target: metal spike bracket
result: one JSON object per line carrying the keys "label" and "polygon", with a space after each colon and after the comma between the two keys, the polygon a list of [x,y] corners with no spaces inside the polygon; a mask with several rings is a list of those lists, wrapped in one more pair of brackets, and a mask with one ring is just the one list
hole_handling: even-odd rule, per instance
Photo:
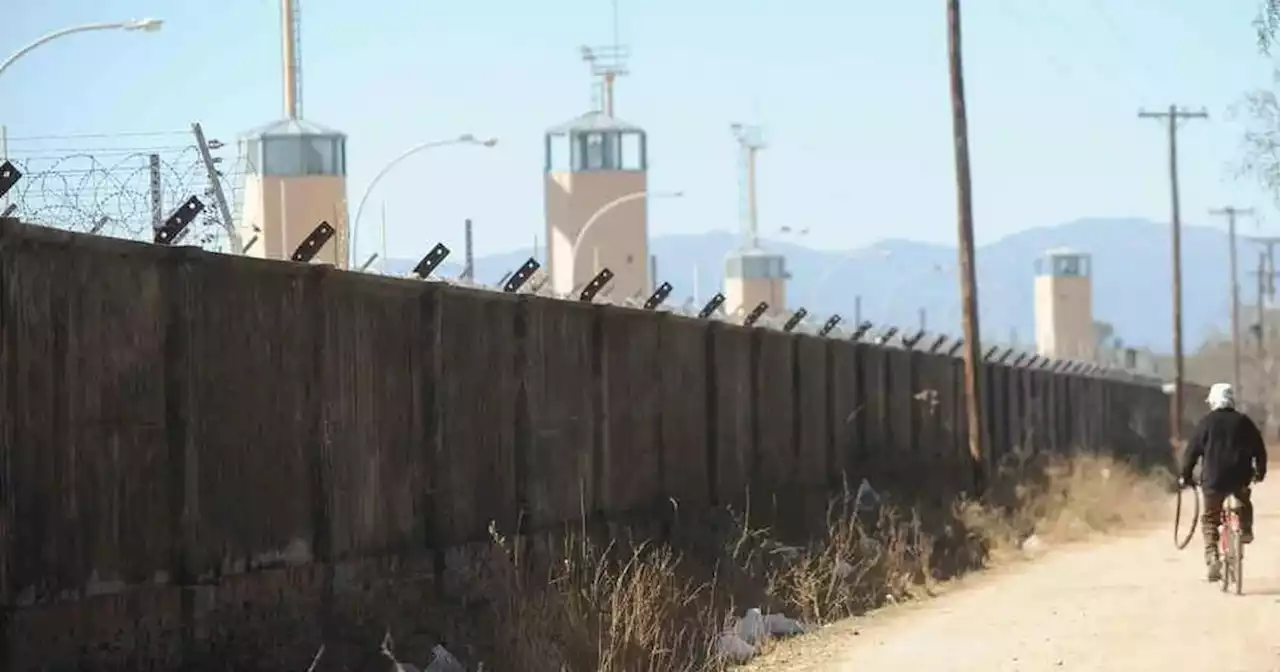
{"label": "metal spike bracket", "polygon": [[862,321],[857,327],[850,337],[850,341],[860,341],[874,325],[869,321]]}
{"label": "metal spike bracket", "polygon": [[593,301],[596,296],[613,278],[614,274],[609,268],[605,267],[600,270],[587,284],[582,290],[579,295],[579,300],[586,302]]}
{"label": "metal spike bracket", "polygon": [[415,266],[411,272],[420,279],[427,279],[430,275],[449,255],[451,251],[448,247],[439,241]]}
{"label": "metal spike bracket", "polygon": [[753,326],[769,307],[768,302],[760,301],[745,318],[742,326],[748,327]]}
{"label": "metal spike bracket", "polygon": [[336,233],[334,228],[326,221],[322,221],[297,247],[290,257],[293,262],[307,263],[311,262],[321,249]]}
{"label": "metal spike bracket", "polygon": [[204,205],[196,196],[192,196],[181,206],[154,232],[154,243],[158,245],[171,245],[178,239],[188,226],[204,209]]}
{"label": "metal spike bracket", "polygon": [[840,322],[843,318],[838,314],[833,314],[824,324],[817,334],[822,337],[826,337]]}
{"label": "metal spike bracket", "polygon": [[14,164],[7,160],[0,164],[0,196],[7,194],[17,183],[22,178],[23,174]]}
{"label": "metal spike bracket", "polygon": [[805,317],[809,313],[805,308],[801,307],[792,314],[785,323],[783,327],[783,332],[790,332],[794,330]]}
{"label": "metal spike bracket", "polygon": [[716,293],[704,306],[699,312],[698,317],[701,319],[708,319],[725,301],[725,297],[720,293]]}
{"label": "metal spike bracket", "polygon": [[655,290],[645,302],[644,307],[645,310],[654,310],[664,303],[673,290],[673,286],[668,282],[663,281]]}
{"label": "metal spike bracket", "polygon": [[525,263],[513,272],[508,275],[503,286],[503,291],[507,293],[516,293],[540,267],[539,262],[531,256]]}

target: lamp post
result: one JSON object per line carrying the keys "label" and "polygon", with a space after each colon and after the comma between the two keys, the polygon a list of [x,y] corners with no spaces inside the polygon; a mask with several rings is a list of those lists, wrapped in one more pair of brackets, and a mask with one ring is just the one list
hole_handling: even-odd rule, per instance
{"label": "lamp post", "polygon": [[[47,34],[22,47],[0,63],[0,75],[25,55],[45,44],[63,37],[85,32],[108,30],[119,30],[153,32],[158,31],[164,23],[159,19],[147,18],[116,22],[87,24],[65,28]],[[0,162],[7,160],[7,129],[0,123]],[[7,208],[9,195],[6,195],[0,208]]]}
{"label": "lamp post", "polygon": [[116,22],[87,24],[65,28],[47,34],[37,39],[19,50],[0,63],[0,75],[23,56],[35,49],[51,41],[70,35],[86,32],[108,30],[119,30],[153,32],[158,31],[162,26],[162,20],[147,18]]}
{"label": "lamp post", "polygon": [[418,153],[431,149],[446,146],[464,144],[477,145],[488,148],[497,145],[497,138],[477,139],[473,134],[465,134],[455,138],[444,140],[429,141],[413,146],[390,161],[375,175],[366,188],[358,204],[351,226],[351,247],[349,264],[355,265],[357,258],[358,234],[361,215],[369,197],[375,187],[393,168],[406,159]]}

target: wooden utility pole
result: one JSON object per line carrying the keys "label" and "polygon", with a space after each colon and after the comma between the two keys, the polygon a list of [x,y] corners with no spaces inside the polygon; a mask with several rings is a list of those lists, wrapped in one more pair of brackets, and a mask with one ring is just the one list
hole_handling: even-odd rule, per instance
{"label": "wooden utility pole", "polygon": [[1258,336],[1257,348],[1260,359],[1259,365],[1264,364],[1266,353],[1266,341],[1267,331],[1265,323],[1265,308],[1267,300],[1274,300],[1276,291],[1275,282],[1275,247],[1280,244],[1280,237],[1251,236],[1244,238],[1250,242],[1258,244],[1266,248],[1259,251],[1258,269],[1251,274],[1256,275],[1258,283],[1256,304]]}
{"label": "wooden utility pole", "polygon": [[974,241],[971,181],[962,57],[960,0],[947,0],[947,19],[949,54],[949,67],[957,189],[957,208],[959,269],[961,274],[965,393],[970,458],[972,463],[974,486],[977,493],[981,493],[986,487],[981,408],[978,379],[981,354],[980,331],[974,250]]}
{"label": "wooden utility pole", "polygon": [[1269,351],[1269,342],[1270,330],[1267,323],[1267,301],[1274,301],[1276,292],[1275,247],[1280,244],[1280,237],[1266,236],[1245,237],[1251,242],[1262,245],[1265,249],[1259,251],[1258,269],[1254,272],[1257,280],[1256,312],[1257,316],[1256,346],[1257,362],[1254,367],[1261,372],[1259,387],[1256,396],[1267,416],[1266,421],[1269,425],[1273,414],[1272,399],[1274,388],[1271,381],[1273,364]]}
{"label": "wooden utility pole", "polygon": [[1237,251],[1237,233],[1236,224],[1238,216],[1252,216],[1253,208],[1237,208],[1233,206],[1227,206],[1223,208],[1211,210],[1210,215],[1227,216],[1229,241],[1230,291],[1232,346],[1232,383],[1241,399],[1244,395],[1241,389],[1240,361],[1241,351],[1240,310]]}
{"label": "wooden utility pole", "polygon": [[1171,190],[1172,230],[1173,318],[1173,343],[1175,370],[1174,391],[1171,409],[1171,439],[1177,448],[1181,449],[1182,441],[1184,398],[1184,356],[1182,338],[1181,231],[1179,191],[1177,165],[1177,131],[1181,122],[1190,119],[1208,119],[1208,114],[1204,111],[1192,112],[1181,110],[1175,105],[1171,105],[1167,111],[1157,112],[1138,111],[1139,118],[1152,118],[1161,120],[1168,125],[1169,173]]}
{"label": "wooden utility pole", "polygon": [[1265,251],[1259,251],[1257,270],[1250,272],[1256,277],[1255,311],[1257,319],[1256,326],[1256,337],[1255,348],[1258,361],[1255,365],[1261,367],[1266,355],[1264,337],[1265,299],[1267,298],[1268,290],[1267,255]]}

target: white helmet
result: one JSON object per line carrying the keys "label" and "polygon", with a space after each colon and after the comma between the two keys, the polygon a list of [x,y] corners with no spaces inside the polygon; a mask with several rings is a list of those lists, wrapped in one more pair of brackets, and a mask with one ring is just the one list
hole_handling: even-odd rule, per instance
{"label": "white helmet", "polygon": [[1232,385],[1225,383],[1214,383],[1210,389],[1206,401],[1213,410],[1219,410],[1223,409],[1234,408],[1235,404],[1235,397]]}

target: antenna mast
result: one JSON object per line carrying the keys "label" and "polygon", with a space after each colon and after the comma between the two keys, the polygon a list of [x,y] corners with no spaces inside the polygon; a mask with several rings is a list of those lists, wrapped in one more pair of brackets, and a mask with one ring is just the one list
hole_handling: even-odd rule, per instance
{"label": "antenna mast", "polygon": [[741,242],[743,250],[753,250],[759,248],[758,231],[758,219],[756,179],[756,162],[758,151],[766,147],[760,127],[735,123],[731,127],[740,148],[740,215],[743,238]]}
{"label": "antenna mast", "polygon": [[300,0],[281,0],[284,104],[284,111],[287,119],[295,120],[301,118],[302,110],[302,78],[300,32]]}
{"label": "antenna mast", "polygon": [[[630,74],[626,63],[630,56],[630,50],[628,46],[620,44],[619,27],[618,0],[612,0],[612,45],[600,47],[581,47],[582,59],[590,65],[592,77],[597,77],[601,80],[599,84],[593,84],[593,91],[598,85],[602,92],[603,113],[610,117],[614,116],[614,85],[617,78]],[[593,92],[593,107],[596,105]]]}

